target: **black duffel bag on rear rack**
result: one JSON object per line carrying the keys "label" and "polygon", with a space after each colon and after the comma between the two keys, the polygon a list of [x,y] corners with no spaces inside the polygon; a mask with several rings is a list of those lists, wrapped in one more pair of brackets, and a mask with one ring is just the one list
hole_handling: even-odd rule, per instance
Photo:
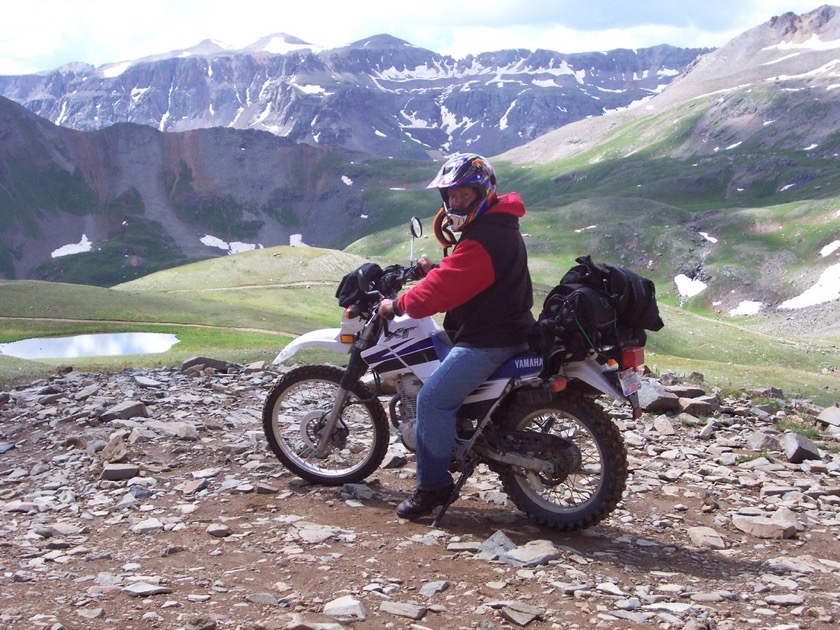
{"label": "black duffel bag on rear rack", "polygon": [[553,375],[565,363],[582,360],[594,352],[606,360],[618,357],[624,346],[644,346],[646,342],[646,330],[657,331],[663,327],[655,297],[655,286],[653,282],[628,269],[607,264],[594,264],[589,256],[576,258],[577,265],[571,268],[547,296],[531,337],[531,348],[543,355],[543,379]]}

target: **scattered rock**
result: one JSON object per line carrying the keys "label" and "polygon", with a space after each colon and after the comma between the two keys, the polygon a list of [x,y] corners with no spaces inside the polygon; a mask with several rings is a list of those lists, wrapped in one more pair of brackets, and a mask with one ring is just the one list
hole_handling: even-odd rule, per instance
{"label": "scattered rock", "polygon": [[809,439],[796,433],[787,433],[782,437],[781,446],[788,460],[796,465],[806,460],[820,460],[821,456],[818,447]]}
{"label": "scattered rock", "polygon": [[642,409],[649,413],[680,412],[680,400],[677,395],[668,391],[663,387],[650,381],[649,379],[644,379],[638,393],[639,403]]}
{"label": "scattered rock", "polygon": [[676,431],[672,422],[667,416],[658,416],[654,421],[654,427],[657,432],[661,435],[669,435],[667,436],[675,435]]}
{"label": "scattered rock", "polygon": [[170,588],[156,584],[152,584],[140,581],[131,584],[122,589],[122,592],[133,597],[144,597],[168,594],[173,593]]}
{"label": "scattered rock", "polygon": [[525,627],[534,621],[539,620],[544,612],[541,608],[517,601],[509,604],[502,607],[502,611],[503,617],[521,627]]}
{"label": "scattered rock", "polygon": [[419,591],[422,596],[427,597],[431,597],[440,593],[449,588],[449,582],[445,580],[439,580],[437,581],[429,582],[420,587]]}
{"label": "scattered rock", "polygon": [[380,606],[380,611],[386,613],[415,620],[419,620],[423,618],[428,610],[424,607],[419,605],[409,603],[385,601]]}
{"label": "scattered rock", "polygon": [[228,525],[214,523],[209,525],[206,529],[207,533],[214,537],[220,538],[224,538],[231,535],[233,533]]}
{"label": "scattered rock", "polygon": [[[332,630],[364,624],[387,627],[659,627],[731,630],[765,624],[774,627],[831,627],[838,619],[824,593],[834,593],[840,565],[840,463],[832,411],[764,389],[754,400],[705,394],[704,387],[645,376],[648,413],[634,420],[624,407],[605,405],[624,436],[629,462],[628,486],[616,511],[599,525],[573,535],[540,528],[514,509],[503,493],[496,474],[479,466],[437,530],[394,518],[393,507],[414,485],[414,456],[393,437],[386,465],[362,482],[327,488],[296,479],[270,453],[261,430],[261,406],[277,374],[256,363],[247,368],[200,358],[177,369],[167,368],[88,374],[68,370],[0,394],[0,582],[8,604],[0,613],[3,627],[85,627],[93,630],[134,625],[210,630],[231,625],[278,630]],[[805,439],[777,428],[782,417],[823,430],[824,439]]]}
{"label": "scattered rock", "polygon": [[118,403],[103,413],[100,417],[101,422],[107,422],[120,419],[128,419],[138,417],[148,417],[149,415],[146,406],[143,402],[129,400]]}
{"label": "scattered rock", "polygon": [[112,481],[117,481],[130,479],[137,476],[140,470],[138,465],[130,464],[123,464],[105,463],[100,474],[100,479]]}
{"label": "scattered rock", "polygon": [[500,557],[501,560],[518,566],[529,567],[541,566],[562,556],[562,552],[551,541],[545,540],[535,540],[504,552]]}
{"label": "scattered rock", "polygon": [[777,436],[768,433],[763,431],[755,431],[748,438],[747,446],[751,451],[758,452],[767,451],[765,450],[777,451],[781,449],[781,444]]}
{"label": "scattered rock", "polygon": [[366,620],[366,611],[364,606],[359,600],[352,596],[348,595],[329,601],[324,607],[324,614],[345,619]]}
{"label": "scattered rock", "polygon": [[725,548],[725,543],[722,536],[718,532],[711,528],[703,526],[688,528],[687,533],[692,543],[701,548],[716,549],[720,550]]}
{"label": "scattered rock", "polygon": [[774,539],[793,538],[796,534],[796,526],[788,522],[780,522],[764,516],[749,516],[737,514],[731,518],[733,525],[740,530],[758,538],[767,539]]}
{"label": "scattered rock", "polygon": [[840,427],[840,408],[835,404],[834,406],[828,407],[820,411],[816,418],[818,422],[823,423],[837,427]]}

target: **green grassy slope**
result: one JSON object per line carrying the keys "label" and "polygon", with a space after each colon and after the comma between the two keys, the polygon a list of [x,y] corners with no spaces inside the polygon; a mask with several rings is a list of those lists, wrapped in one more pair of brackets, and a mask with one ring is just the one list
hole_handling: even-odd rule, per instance
{"label": "green grassy slope", "polygon": [[[494,158],[502,193],[515,190],[524,197],[529,212],[522,221],[535,288],[536,307],[578,256],[591,254],[596,261],[625,265],[654,280],[666,327],[648,338],[648,363],[658,372],[703,373],[709,383],[722,387],[774,386],[830,404],[840,399],[840,309],[827,309],[826,326],[799,326],[795,335],[773,333],[775,321],[803,316],[800,312],[777,312],[778,304],[807,290],[840,255],[820,256],[820,250],[840,237],[840,162],[832,145],[806,150],[801,137],[778,124],[764,125],[761,120],[783,118],[777,96],[761,92],[746,92],[713,99],[697,99],[651,115],[619,116],[561,159],[523,161],[512,154]],[[238,361],[247,356],[269,356],[293,334],[338,324],[340,314],[333,295],[340,278],[364,260],[407,263],[409,257],[408,216],[419,214],[427,234],[415,243],[415,255],[441,256],[430,226],[439,201],[434,191],[399,191],[384,185],[379,193],[380,210],[362,225],[370,232],[341,251],[280,247],[210,260],[156,273],[110,289],[32,282],[0,283],[0,316],[17,318],[0,320],[0,342],[41,334],[66,334],[118,328],[117,321],[180,327],[188,348],[203,349]],[[704,281],[709,288],[689,300],[679,296],[674,278],[679,273]],[[727,314],[745,299],[765,305],[759,317],[733,318]],[[21,373],[32,366],[0,356],[0,377]],[[175,353],[131,358],[131,364],[177,360]],[[728,114],[726,99],[753,113],[741,120]],[[89,320],[53,322],[32,317]],[[424,163],[430,180],[436,167]],[[402,180],[410,165],[400,162]],[[576,126],[573,133],[585,134],[586,127]],[[80,367],[95,361],[77,360]]]}
{"label": "green grassy slope", "polygon": [[[339,278],[365,258],[342,252],[304,248],[279,248],[252,252],[235,263],[233,257],[191,265],[189,284],[178,270],[167,271],[112,289],[25,281],[0,283],[0,342],[45,335],[61,335],[132,330],[176,333],[181,341],[167,353],[129,357],[77,359],[70,361],[79,369],[96,369],[134,365],[176,365],[189,356],[209,355],[238,362],[270,358],[290,339],[284,332],[298,334],[314,328],[337,326],[341,314],[333,295]],[[693,372],[703,373],[710,385],[735,388],[772,384],[788,392],[798,392],[826,404],[838,397],[838,379],[828,372],[839,360],[836,340],[778,338],[738,323],[703,316],[665,304],[661,306],[666,328],[650,335],[647,348],[648,362],[654,371],[687,375]],[[23,361],[0,355],[0,379],[42,374],[67,360]],[[392,244],[384,237],[381,262],[405,259],[407,252],[407,238],[398,246],[396,233]],[[284,265],[296,270],[292,283],[277,283],[278,253]],[[538,254],[533,259],[535,268],[544,270],[557,264]],[[539,310],[541,299],[539,286],[535,311]],[[242,276],[243,267],[251,269]]]}

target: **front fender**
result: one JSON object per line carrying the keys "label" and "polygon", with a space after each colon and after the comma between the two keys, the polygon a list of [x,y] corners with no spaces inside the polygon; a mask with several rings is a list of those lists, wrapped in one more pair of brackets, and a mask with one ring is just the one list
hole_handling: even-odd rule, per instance
{"label": "front fender", "polygon": [[291,341],[277,356],[274,360],[272,364],[278,364],[282,363],[290,358],[300,350],[309,347],[321,347],[341,353],[348,354],[353,344],[344,344],[339,341],[341,328],[331,328],[312,331],[304,334]]}

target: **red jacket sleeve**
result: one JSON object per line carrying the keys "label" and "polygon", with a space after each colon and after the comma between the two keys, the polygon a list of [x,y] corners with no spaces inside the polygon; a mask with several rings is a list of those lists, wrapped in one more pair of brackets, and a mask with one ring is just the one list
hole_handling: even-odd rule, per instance
{"label": "red jacket sleeve", "polygon": [[493,264],[488,252],[477,241],[465,240],[458,245],[450,256],[443,258],[439,267],[431,270],[422,281],[398,298],[398,309],[414,318],[419,318],[449,311],[465,303],[492,285],[495,280]]}

